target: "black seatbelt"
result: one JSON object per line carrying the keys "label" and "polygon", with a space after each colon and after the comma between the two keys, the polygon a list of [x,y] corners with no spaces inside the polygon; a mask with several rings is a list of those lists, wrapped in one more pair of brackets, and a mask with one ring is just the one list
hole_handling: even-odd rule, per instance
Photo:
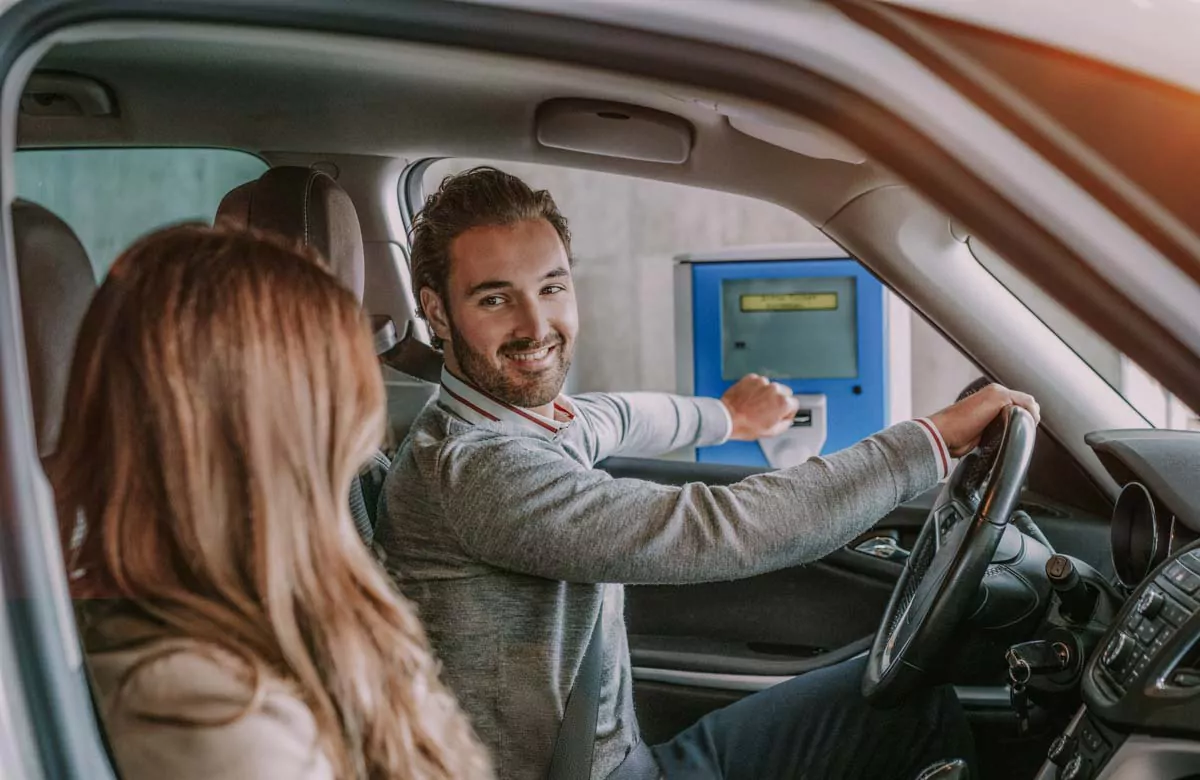
{"label": "black seatbelt", "polygon": [[575,682],[569,695],[555,743],[553,756],[548,774],[548,780],[590,780],[595,744],[602,669],[604,601],[602,596],[599,612]]}

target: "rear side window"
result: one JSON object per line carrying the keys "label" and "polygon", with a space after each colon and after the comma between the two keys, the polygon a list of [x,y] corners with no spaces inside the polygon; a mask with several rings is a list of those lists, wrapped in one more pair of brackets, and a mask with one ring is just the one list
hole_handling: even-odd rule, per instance
{"label": "rear side window", "polygon": [[120,252],[145,233],[170,224],[199,221],[210,224],[222,197],[236,186],[259,177],[269,166],[258,157],[241,151],[217,149],[144,148],[102,148],[88,149],[17,151],[15,158],[17,196],[47,208],[72,226],[87,251],[98,280],[102,278]]}

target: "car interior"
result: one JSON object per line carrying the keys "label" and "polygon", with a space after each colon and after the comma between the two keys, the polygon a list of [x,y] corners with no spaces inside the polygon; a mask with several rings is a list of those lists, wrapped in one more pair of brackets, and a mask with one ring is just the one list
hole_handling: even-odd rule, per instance
{"label": "car interior", "polygon": [[[892,540],[887,556],[861,550],[861,539],[813,564],[732,582],[628,588],[626,607],[639,725],[649,743],[666,739],[704,714],[783,680],[862,654],[870,658],[863,692],[883,706],[919,686],[952,683],[972,723],[984,777],[1093,777],[1122,749],[1194,751],[1196,693],[1200,691],[1200,550],[1200,498],[1193,475],[1200,463],[1195,433],[1156,429],[1069,344],[1061,322],[1088,329],[1064,311],[1048,317],[1019,292],[1037,287],[966,226],[855,144],[799,113],[695,84],[492,50],[300,30],[126,20],[83,27],[47,39],[25,65],[16,126],[17,194],[11,213],[38,454],[51,453],[74,335],[97,279],[84,228],[43,207],[36,186],[22,194],[21,164],[50,149],[229,150],[244,153],[245,168],[206,183],[215,206],[209,214],[177,215],[280,232],[317,248],[370,315],[388,393],[390,431],[386,447],[362,472],[349,497],[363,542],[370,545],[383,477],[408,424],[434,394],[439,361],[415,312],[407,264],[407,232],[424,192],[423,171],[436,159],[481,159],[598,171],[741,195],[787,208],[833,239],[993,380],[1033,393],[1042,406],[1042,425],[1014,412],[1003,417],[943,485],[893,511],[867,537]],[[600,464],[610,474],[671,484],[736,482],[767,467],[621,457]],[[69,196],[139,203],[163,198],[168,176],[134,194],[103,180]]]}

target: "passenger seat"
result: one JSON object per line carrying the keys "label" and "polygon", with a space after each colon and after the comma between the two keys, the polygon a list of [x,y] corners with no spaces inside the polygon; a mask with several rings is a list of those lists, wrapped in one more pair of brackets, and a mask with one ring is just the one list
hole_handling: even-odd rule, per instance
{"label": "passenger seat", "polygon": [[84,316],[97,287],[94,272],[84,248],[74,232],[65,222],[43,207],[27,201],[17,200],[12,204],[12,222],[30,388],[39,457],[45,459],[55,451],[61,426],[63,407],[76,340]]}
{"label": "passenger seat", "polygon": [[[330,269],[361,302],[364,288],[365,264],[362,233],[356,210],[348,194],[333,178],[322,172],[298,166],[280,166],[267,171],[257,180],[240,185],[224,197],[217,211],[215,222],[273,232],[317,250],[328,262]],[[350,502],[351,512],[360,535],[368,546],[372,546],[378,502],[390,463],[386,455],[378,451],[351,486]]]}

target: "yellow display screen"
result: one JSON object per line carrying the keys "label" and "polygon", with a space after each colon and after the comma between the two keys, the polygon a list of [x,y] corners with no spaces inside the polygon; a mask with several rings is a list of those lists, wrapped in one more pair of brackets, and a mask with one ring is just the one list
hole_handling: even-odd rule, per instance
{"label": "yellow display screen", "polygon": [[761,294],[744,294],[740,296],[740,308],[742,312],[830,311],[838,309],[838,292],[821,292],[819,293],[783,293]]}

